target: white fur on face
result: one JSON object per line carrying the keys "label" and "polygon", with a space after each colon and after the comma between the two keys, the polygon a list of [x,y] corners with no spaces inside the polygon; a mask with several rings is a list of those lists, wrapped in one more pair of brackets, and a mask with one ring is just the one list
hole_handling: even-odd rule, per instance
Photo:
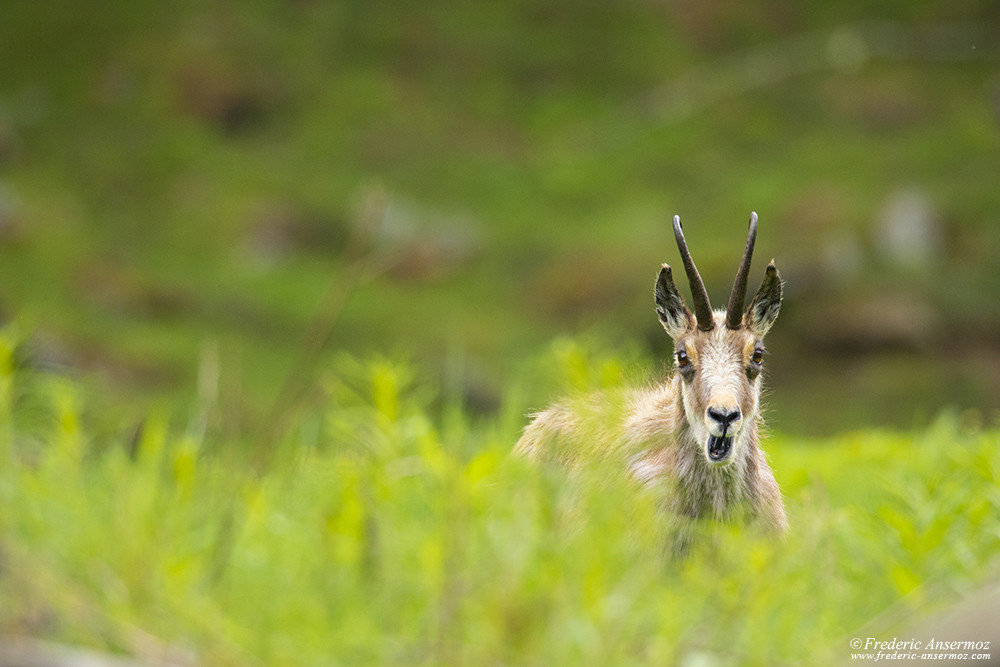
{"label": "white fur on face", "polygon": [[723,461],[709,461],[714,465],[724,465],[742,456],[749,432],[748,426],[757,417],[759,397],[759,380],[748,381],[743,355],[747,342],[748,331],[740,330],[735,331],[725,328],[725,311],[719,310],[714,312],[716,325],[711,332],[698,332],[687,341],[687,345],[697,347],[697,365],[693,382],[681,382],[682,399],[691,434],[707,458],[707,443],[710,436],[722,436],[723,432],[718,422],[706,416],[708,407],[722,403],[731,405],[734,399],[742,416],[725,434],[733,437],[732,453]]}

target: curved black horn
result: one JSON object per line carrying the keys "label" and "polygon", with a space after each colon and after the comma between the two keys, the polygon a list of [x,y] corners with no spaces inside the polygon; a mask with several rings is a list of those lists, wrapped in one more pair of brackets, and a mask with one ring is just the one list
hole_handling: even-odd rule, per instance
{"label": "curved black horn", "polygon": [[739,329],[742,325],[744,303],[747,289],[748,276],[756,237],[758,216],[753,211],[750,218],[748,235],[744,253],[739,266],[730,297],[727,309],[726,326],[730,329]]}
{"label": "curved black horn", "polygon": [[680,253],[689,281],[698,328],[707,332],[714,328],[714,321],[711,307],[707,291],[690,254],[682,230],[679,215],[673,215],[673,228]]}

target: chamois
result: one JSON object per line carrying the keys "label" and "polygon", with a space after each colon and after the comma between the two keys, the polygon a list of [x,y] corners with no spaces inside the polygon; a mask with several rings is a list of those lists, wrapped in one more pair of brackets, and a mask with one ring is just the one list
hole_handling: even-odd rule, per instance
{"label": "chamois", "polygon": [[772,259],[759,289],[744,311],[747,282],[757,231],[757,214],[752,212],[746,244],[726,310],[713,310],[705,287],[687,247],[679,216],[673,216],[673,230],[691,289],[694,311],[690,312],[674,283],[670,265],[663,264],[655,284],[654,297],[659,321],[674,342],[674,371],[665,381],[650,388],[630,390],[620,400],[620,414],[611,414],[606,405],[614,400],[599,394],[558,403],[534,415],[515,448],[515,453],[532,458],[556,458],[570,463],[585,450],[602,455],[618,452],[627,470],[641,485],[667,484],[668,509],[680,517],[728,522],[749,521],[761,524],[767,531],[780,534],[788,529],[780,491],[759,443],[761,376],[765,353],[763,339],[779,314],[783,283]]}

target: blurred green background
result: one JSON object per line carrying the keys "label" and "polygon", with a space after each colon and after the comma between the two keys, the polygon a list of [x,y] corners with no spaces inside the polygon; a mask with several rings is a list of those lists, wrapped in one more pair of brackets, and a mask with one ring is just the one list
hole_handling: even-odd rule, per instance
{"label": "blurred green background", "polygon": [[[1,0],[0,13],[0,662],[23,637],[51,640],[163,664],[833,664],[847,660],[850,637],[962,639],[910,632],[913,623],[979,591],[996,591],[1000,546],[1000,422],[1000,5],[995,0],[791,2],[678,0],[453,2],[40,2]],[[788,283],[781,316],[768,340],[769,453],[793,527],[785,543],[709,523],[703,552],[675,562],[662,556],[673,527],[656,496],[597,466],[588,477],[525,464],[508,454],[526,417],[567,389],[583,391],[664,377],[673,347],[653,315],[653,284],[661,263],[679,263],[669,220],[677,212],[716,306],[725,303],[753,209],[761,216],[752,290],[772,256]],[[961,629],[990,639],[995,604]]]}
{"label": "blurred green background", "polygon": [[[871,425],[921,426],[947,405],[993,418],[1000,392],[1000,5],[990,0],[820,3],[701,1],[316,2],[38,3],[13,0],[0,4],[0,309],[31,332],[34,362],[78,375],[117,414],[142,415],[154,404],[189,405],[206,386],[217,386],[218,419],[232,433],[256,427],[337,351],[405,357],[459,391],[471,410],[494,413],[508,387],[561,336],[634,358],[636,378],[663,372],[672,346],[652,314],[652,287],[660,262],[678,263],[668,219],[678,212],[714,302],[724,304],[752,209],[761,219],[752,290],[772,256],[789,283],[782,315],[769,340],[770,424],[785,434],[819,434]],[[538,372],[522,387],[527,405],[542,406],[555,388]]]}

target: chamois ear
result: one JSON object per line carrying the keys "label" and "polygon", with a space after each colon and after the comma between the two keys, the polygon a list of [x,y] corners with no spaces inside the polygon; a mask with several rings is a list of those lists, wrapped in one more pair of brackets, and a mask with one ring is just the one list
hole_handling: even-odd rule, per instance
{"label": "chamois ear", "polygon": [[744,318],[744,323],[755,335],[762,337],[770,330],[779,313],[782,297],[783,282],[772,260],[767,267],[765,276],[760,287],[746,311]]}
{"label": "chamois ear", "polygon": [[672,338],[676,339],[694,327],[695,323],[694,317],[685,304],[673,280],[670,265],[663,264],[655,286],[656,312],[663,327]]}

